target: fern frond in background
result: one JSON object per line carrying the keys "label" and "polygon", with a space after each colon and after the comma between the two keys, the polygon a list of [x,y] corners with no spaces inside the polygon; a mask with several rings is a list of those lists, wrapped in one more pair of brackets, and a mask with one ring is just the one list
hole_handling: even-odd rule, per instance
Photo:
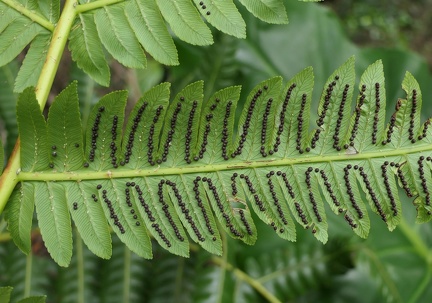
{"label": "fern frond in background", "polygon": [[[179,39],[194,45],[209,45],[213,43],[213,35],[205,20],[217,29],[229,35],[239,38],[246,38],[246,24],[232,0],[212,1],[184,0],[174,1],[148,0],[142,1],[136,0],[126,1],[118,0],[108,4],[103,1],[80,1],[74,8],[74,20],[69,39],[69,46],[74,62],[100,84],[108,87],[110,80],[110,71],[104,49],[115,59],[126,67],[142,69],[147,65],[145,50],[156,60],[165,65],[178,65],[179,61],[176,47],[165,22],[169,24],[170,28]],[[0,66],[5,65],[14,59],[26,46],[30,45],[15,82],[15,92],[22,92],[26,87],[35,86],[45,61],[52,37],[60,17],[60,0],[25,1],[21,0],[1,0],[0,5]],[[266,22],[278,24],[288,23],[287,16],[283,0],[270,1],[254,0],[252,1],[240,1],[254,16]]]}

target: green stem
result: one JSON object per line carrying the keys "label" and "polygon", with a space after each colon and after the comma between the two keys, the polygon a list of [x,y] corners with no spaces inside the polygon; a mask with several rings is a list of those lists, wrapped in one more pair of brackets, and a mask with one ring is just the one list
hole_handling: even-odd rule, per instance
{"label": "green stem", "polygon": [[76,8],[77,13],[83,13],[92,10],[96,9],[110,5],[122,2],[124,2],[124,0],[101,0],[99,1],[91,2],[80,5],[79,4]]}
{"label": "green stem", "polygon": [[81,170],[73,172],[21,172],[17,178],[20,181],[59,181],[88,180],[141,177],[199,173],[224,171],[265,167],[279,167],[290,166],[298,164],[327,163],[350,160],[355,161],[373,159],[371,158],[383,159],[391,157],[404,155],[406,158],[410,154],[422,152],[432,151],[432,145],[420,145],[422,146],[396,149],[392,150],[381,150],[377,152],[368,152],[351,155],[347,155],[342,152],[336,155],[328,155],[324,159],[322,155],[312,155],[304,157],[291,157],[276,159],[267,158],[253,161],[228,161],[224,163],[204,165],[194,164],[183,167],[151,167],[144,169],[116,169],[105,171],[101,171]]}
{"label": "green stem", "polygon": [[32,269],[32,252],[29,252],[26,258],[26,269],[25,280],[24,293],[24,297],[28,297],[30,296],[31,288]]}
{"label": "green stem", "polygon": [[431,277],[431,271],[430,266],[426,271],[425,276],[417,287],[415,291],[410,298],[407,303],[413,303],[420,302],[419,300],[421,296],[430,285]]}
{"label": "green stem", "polygon": [[130,278],[131,272],[131,251],[126,247],[125,246],[124,253],[124,270],[123,274],[124,278],[123,279],[123,298],[122,302],[129,302],[130,300],[130,290],[131,286],[130,284],[131,276]]}
{"label": "green stem", "polygon": [[78,299],[77,302],[80,303],[85,303],[84,294],[84,266],[83,247],[82,240],[79,234],[75,228],[75,237],[77,265],[77,270],[78,282],[77,280],[78,288],[78,296],[77,294]]}
{"label": "green stem", "polygon": [[234,275],[239,279],[247,283],[251,286],[265,298],[268,302],[273,303],[280,303],[282,302],[278,299],[272,294],[259,282],[248,275],[244,272],[237,268],[236,268],[225,260],[221,258],[217,257],[213,257],[212,260],[213,262],[222,267],[233,272]]}
{"label": "green stem", "polygon": [[185,263],[185,258],[178,257],[177,260],[178,260],[178,264],[176,272],[175,286],[175,290],[173,294],[172,302],[174,302],[179,298],[182,296],[183,286],[182,281],[184,281]]}
{"label": "green stem", "polygon": [[12,0],[0,0],[17,11],[28,18],[42,26],[48,30],[52,32],[54,30],[55,26],[50,22],[42,16],[28,9],[20,3],[16,1]]}
{"label": "green stem", "polygon": [[[41,71],[37,85],[35,89],[36,96],[42,110],[45,105],[55,77],[73,23],[76,16],[75,6],[76,4],[76,0],[66,0],[61,16],[54,30],[50,46],[47,54],[47,58]],[[18,139],[9,160],[8,164],[0,178],[0,214],[1,214],[12,192],[19,180],[17,177],[20,171],[20,140]]]}
{"label": "green stem", "polygon": [[425,259],[426,263],[430,266],[432,265],[432,254],[424,242],[421,238],[418,232],[414,231],[406,222],[404,218],[402,218],[400,223],[399,224],[399,228],[401,231],[405,236],[412,244],[415,250],[421,257]]}

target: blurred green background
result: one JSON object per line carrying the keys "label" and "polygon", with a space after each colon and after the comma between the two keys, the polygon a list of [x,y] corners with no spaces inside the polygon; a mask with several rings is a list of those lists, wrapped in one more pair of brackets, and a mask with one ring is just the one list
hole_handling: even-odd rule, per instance
{"label": "blurred green background", "polygon": [[[84,124],[92,106],[102,94],[115,89],[126,89],[130,91],[129,110],[144,91],[163,80],[173,82],[173,95],[187,84],[199,79],[205,80],[206,97],[216,90],[231,85],[242,85],[244,95],[261,80],[280,74],[287,80],[307,66],[314,67],[315,84],[312,119],[317,120],[316,108],[325,80],[339,66],[354,54],[356,58],[357,80],[369,64],[381,58],[385,67],[388,116],[390,116],[398,97],[405,97],[400,86],[406,70],[410,71],[420,83],[423,95],[423,119],[432,115],[432,51],[432,0],[409,1],[403,0],[374,1],[336,0],[317,4],[285,0],[289,19],[289,25],[268,25],[243,12],[247,25],[247,39],[241,41],[215,31],[215,45],[207,47],[195,47],[177,40],[181,65],[177,67],[165,67],[150,59],[146,70],[127,70],[115,62],[111,62],[112,82],[110,89],[99,87],[71,62],[69,54],[65,54],[52,91],[51,99],[73,79],[78,79],[82,115]],[[277,237],[269,226],[262,224],[256,219],[259,234],[256,246],[250,246],[228,239],[224,259],[262,284],[282,302],[381,302],[432,302],[432,224],[428,223],[420,225],[415,223],[415,209],[411,201],[401,192],[404,220],[395,231],[389,232],[378,216],[371,216],[371,233],[367,240],[358,239],[341,217],[329,216],[329,242],[325,245],[317,242],[309,232],[297,228],[297,243],[289,243]],[[37,229],[32,233],[33,255],[23,256],[10,239],[4,221],[0,216],[0,285],[14,286],[13,301],[22,298],[24,294],[48,294],[47,302],[222,302],[267,302],[250,285],[239,279],[235,272],[218,266],[211,255],[193,246],[190,260],[168,254],[154,243],[154,260],[148,261],[133,255],[113,234],[113,257],[109,260],[98,259],[88,251],[77,235],[74,240],[74,258],[69,268],[60,268],[49,258]],[[20,59],[0,69],[0,128],[6,154],[10,153],[17,135],[15,116],[15,96],[11,90]]]}

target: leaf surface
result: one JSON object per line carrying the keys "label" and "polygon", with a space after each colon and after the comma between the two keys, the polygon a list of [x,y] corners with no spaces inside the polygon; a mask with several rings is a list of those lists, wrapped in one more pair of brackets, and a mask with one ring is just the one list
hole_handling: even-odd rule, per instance
{"label": "leaf surface", "polygon": [[131,27],[142,46],[158,61],[167,65],[179,65],[177,49],[165,25],[165,23],[155,1],[156,0],[143,1],[133,0],[126,3],[125,12]]}
{"label": "leaf surface", "polygon": [[109,6],[98,10],[95,14],[95,20],[97,31],[102,43],[111,55],[124,66],[132,68],[146,68],[146,58],[144,52],[139,43],[125,15],[123,6],[116,5],[114,6]]}
{"label": "leaf surface", "polygon": [[201,19],[199,13],[190,1],[191,0],[175,0],[171,1],[155,0],[164,18],[170,25],[173,32],[182,40],[194,45],[208,45],[213,43],[212,35],[210,30]]}
{"label": "leaf surface", "polygon": [[95,81],[104,86],[109,86],[110,74],[108,65],[102,48],[102,44],[97,32],[97,30],[93,14],[80,14],[78,19],[75,23],[69,37],[69,48],[72,54],[72,59],[77,62],[77,65],[93,78]]}

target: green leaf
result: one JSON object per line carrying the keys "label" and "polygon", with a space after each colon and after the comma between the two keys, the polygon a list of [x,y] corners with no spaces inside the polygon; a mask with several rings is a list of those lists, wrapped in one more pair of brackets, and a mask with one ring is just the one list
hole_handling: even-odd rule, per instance
{"label": "green leaf", "polygon": [[142,46],[158,61],[166,65],[179,65],[177,51],[175,45],[165,25],[164,21],[156,4],[155,0],[141,1],[133,0],[126,3],[125,12],[131,27]]}
{"label": "green leaf", "polygon": [[16,108],[17,96],[13,92],[14,81],[18,70],[16,62],[13,61],[7,65],[0,68],[0,78],[3,79],[3,85],[0,86],[0,94],[1,98],[0,107],[0,116],[4,124],[4,127],[6,131],[6,139],[3,143],[6,158],[12,153],[16,139],[18,136],[18,131],[16,115]]}
{"label": "green leaf", "polygon": [[69,48],[72,54],[72,59],[77,62],[78,67],[83,70],[98,83],[104,86],[108,86],[110,81],[110,71],[102,48],[102,44],[99,38],[96,26],[94,20],[93,14],[80,14],[78,20],[74,25],[70,34],[69,41]]}
{"label": "green leaf", "polygon": [[[347,135],[349,143],[353,142],[355,146],[355,152],[361,152],[361,151],[375,148],[375,143],[382,142],[385,123],[385,117],[386,95],[385,91],[383,67],[382,63],[379,59],[377,62],[369,66],[362,76],[360,80],[362,84],[359,88],[361,92],[358,98],[357,107],[355,111],[356,114],[352,116],[350,129]],[[358,124],[363,125],[364,129],[369,131],[358,132]]]}
{"label": "green leaf", "polygon": [[36,86],[40,73],[45,62],[48,49],[52,36],[50,35],[41,34],[41,35],[36,36],[28,51],[21,67],[15,80],[14,92],[22,92],[26,88],[30,86]]}
{"label": "green leaf", "polygon": [[32,296],[30,297],[28,297],[20,300],[16,303],[45,303],[46,301],[46,296]]}
{"label": "green leaf", "polygon": [[17,18],[12,21],[0,34],[0,67],[8,63],[16,57],[39,33],[45,32],[44,31],[41,26],[28,19]]}
{"label": "green leaf", "polygon": [[139,43],[125,15],[123,6],[116,5],[114,6],[109,6],[98,10],[95,14],[95,20],[97,31],[102,43],[111,55],[124,66],[132,68],[146,68],[146,58],[144,52]]}
{"label": "green leaf", "polygon": [[279,24],[283,24],[288,23],[288,20],[285,8],[282,0],[240,0],[241,3],[256,17],[266,22],[270,23]]}
{"label": "green leaf", "polygon": [[8,228],[15,243],[25,254],[29,254],[31,249],[31,236],[32,222],[34,210],[34,186],[30,183],[22,182],[14,191],[5,209],[5,218],[8,223]]}
{"label": "green leaf", "polygon": [[91,251],[98,256],[105,259],[110,259],[112,250],[111,245],[111,237],[108,224],[104,217],[104,213],[100,203],[97,203],[99,198],[93,198],[85,193],[94,192],[95,185],[81,182],[69,182],[64,184],[65,186],[67,203],[73,220],[84,242]]}
{"label": "green leaf", "polygon": [[1,138],[0,140],[0,173],[4,172],[3,171],[4,161],[4,150]]}
{"label": "green leaf", "polygon": [[[123,125],[124,115],[124,109],[127,99],[127,92],[123,91],[118,92],[114,92],[103,97],[93,109],[89,117],[89,121],[93,121],[93,125],[88,126],[86,132],[86,143],[85,152],[88,158],[90,168],[101,171],[112,167],[112,165],[117,164],[117,158],[120,154],[121,138],[121,126]],[[111,145],[117,147],[113,154],[112,149]]]}
{"label": "green leaf", "polygon": [[67,171],[71,171],[81,168],[84,162],[84,150],[82,145],[83,139],[81,129],[81,125],[78,100],[77,86],[77,82],[73,82],[59,94],[50,109],[47,122],[48,136],[48,143],[50,147],[50,167],[59,172]]}
{"label": "green leaf", "polygon": [[2,2],[0,2],[0,37],[6,28],[15,21],[15,20],[20,19],[21,15],[15,10],[11,7]]}
{"label": "green leaf", "polygon": [[40,9],[43,14],[51,23],[56,24],[58,21],[60,14],[60,1],[56,0],[39,0],[38,2],[37,0]]}
{"label": "green leaf", "polygon": [[[214,26],[219,30],[227,34],[234,36],[238,38],[246,38],[246,25],[241,15],[238,11],[232,0],[219,0],[207,2],[197,0],[193,0],[198,8],[198,9],[208,22]],[[202,5],[199,3],[204,3]]]}
{"label": "green leaf", "polygon": [[0,287],[0,301],[3,302],[8,303],[10,299],[10,298],[13,288],[8,286],[6,287]]}
{"label": "green leaf", "polygon": [[17,104],[17,117],[19,130],[19,134],[21,139],[21,149],[20,158],[22,171],[31,171],[44,170],[48,168],[49,161],[48,154],[48,146],[46,125],[45,120],[41,113],[39,105],[37,101],[33,87],[29,87],[20,94]]}
{"label": "green leaf", "polygon": [[[72,231],[70,217],[66,203],[65,188],[61,183],[51,182],[45,182],[47,183],[42,183],[35,187],[34,197],[38,221],[42,237],[49,253],[56,263],[65,267],[69,265],[72,255]],[[73,203],[69,199],[68,203]]]}
{"label": "green leaf", "polygon": [[175,0],[171,1],[157,0],[156,1],[163,16],[170,25],[172,30],[181,40],[194,45],[208,45],[213,43],[212,33],[202,20],[197,10],[189,0]]}

